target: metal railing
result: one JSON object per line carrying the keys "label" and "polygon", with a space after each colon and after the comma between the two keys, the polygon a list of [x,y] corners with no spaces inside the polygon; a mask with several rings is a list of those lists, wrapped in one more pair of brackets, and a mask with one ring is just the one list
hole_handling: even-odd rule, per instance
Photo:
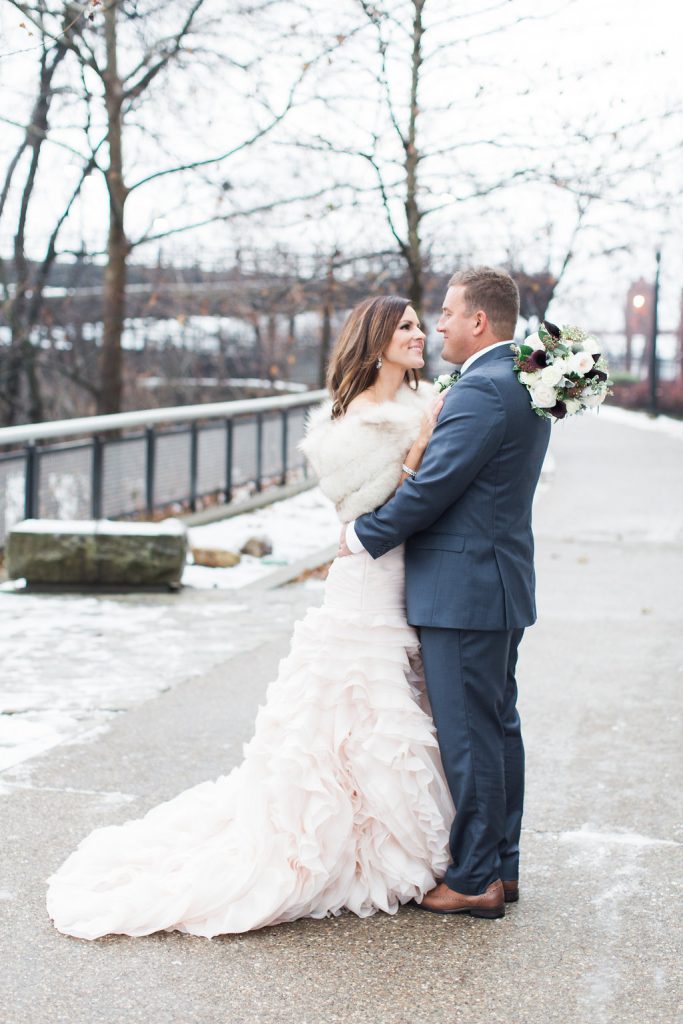
{"label": "metal railing", "polygon": [[324,390],[284,396],[166,408],[0,428],[0,547],[14,524],[25,518],[71,519],[147,517],[195,510],[209,504],[230,503],[273,484],[285,484],[306,475],[306,462],[296,446],[303,436],[306,411],[326,397]]}

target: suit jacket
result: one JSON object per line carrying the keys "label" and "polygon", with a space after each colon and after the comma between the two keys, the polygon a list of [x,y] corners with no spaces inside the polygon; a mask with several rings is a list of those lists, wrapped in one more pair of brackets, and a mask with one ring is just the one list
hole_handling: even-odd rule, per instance
{"label": "suit jacket", "polygon": [[478,630],[518,629],[535,622],[532,505],[550,435],[550,421],[533,413],[528,393],[513,373],[511,350],[501,346],[479,357],[448,392],[417,477],[404,482],[394,497],[379,509],[356,520],[356,534],[374,559],[406,541],[406,592],[408,621],[413,625]]}

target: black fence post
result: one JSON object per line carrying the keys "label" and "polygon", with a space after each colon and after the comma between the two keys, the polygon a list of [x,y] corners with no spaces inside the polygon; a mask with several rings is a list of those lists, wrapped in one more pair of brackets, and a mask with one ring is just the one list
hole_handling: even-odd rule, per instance
{"label": "black fence post", "polygon": [[196,421],[191,422],[190,437],[190,484],[189,503],[191,511],[196,511],[198,478],[198,426]]}
{"label": "black fence post", "polygon": [[281,484],[286,486],[288,471],[288,410],[283,408],[282,413],[281,447],[282,457],[282,469]]}
{"label": "black fence post", "polygon": [[655,255],[656,263],[656,270],[653,291],[651,335],[650,341],[648,374],[649,380],[649,410],[651,415],[656,416],[658,412],[658,355],[657,351],[658,343],[659,321],[658,311],[660,283],[661,251],[658,250]]}
{"label": "black fence post", "polygon": [[150,426],[145,429],[146,447],[145,472],[146,482],[146,506],[148,515],[152,515],[154,510],[155,474],[155,464],[156,436],[154,427]]}
{"label": "black fence post", "polygon": [[100,435],[94,434],[92,440],[91,492],[91,517],[96,520],[102,518],[103,465],[103,442]]}
{"label": "black fence post", "polygon": [[232,499],[233,456],[233,423],[232,419],[225,419],[226,441],[225,476],[225,502],[229,503]]}
{"label": "black fence post", "polygon": [[263,413],[256,413],[256,491],[261,493],[262,487],[263,463]]}
{"label": "black fence post", "polygon": [[25,486],[24,519],[38,518],[39,514],[39,454],[36,444],[32,441],[27,444],[25,451]]}

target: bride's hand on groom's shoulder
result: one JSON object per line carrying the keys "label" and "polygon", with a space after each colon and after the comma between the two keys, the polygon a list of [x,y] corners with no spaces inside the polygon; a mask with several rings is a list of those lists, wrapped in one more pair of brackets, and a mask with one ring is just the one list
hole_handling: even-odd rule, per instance
{"label": "bride's hand on groom's shoulder", "polygon": [[444,398],[442,394],[435,397],[429,408],[423,415],[419,437],[419,442],[426,447],[430,440],[440,412],[443,406]]}

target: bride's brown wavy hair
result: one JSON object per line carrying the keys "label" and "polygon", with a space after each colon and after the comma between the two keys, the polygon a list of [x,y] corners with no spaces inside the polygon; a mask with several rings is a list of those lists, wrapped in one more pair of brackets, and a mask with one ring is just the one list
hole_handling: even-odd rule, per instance
{"label": "bride's brown wavy hair", "polygon": [[[410,302],[405,297],[390,295],[366,299],[353,309],[344,324],[333,351],[328,368],[327,385],[333,399],[332,414],[333,419],[343,416],[351,401],[374,383],[378,375],[377,361],[399,325]],[[416,390],[419,379],[416,370],[408,370],[404,378]]]}

